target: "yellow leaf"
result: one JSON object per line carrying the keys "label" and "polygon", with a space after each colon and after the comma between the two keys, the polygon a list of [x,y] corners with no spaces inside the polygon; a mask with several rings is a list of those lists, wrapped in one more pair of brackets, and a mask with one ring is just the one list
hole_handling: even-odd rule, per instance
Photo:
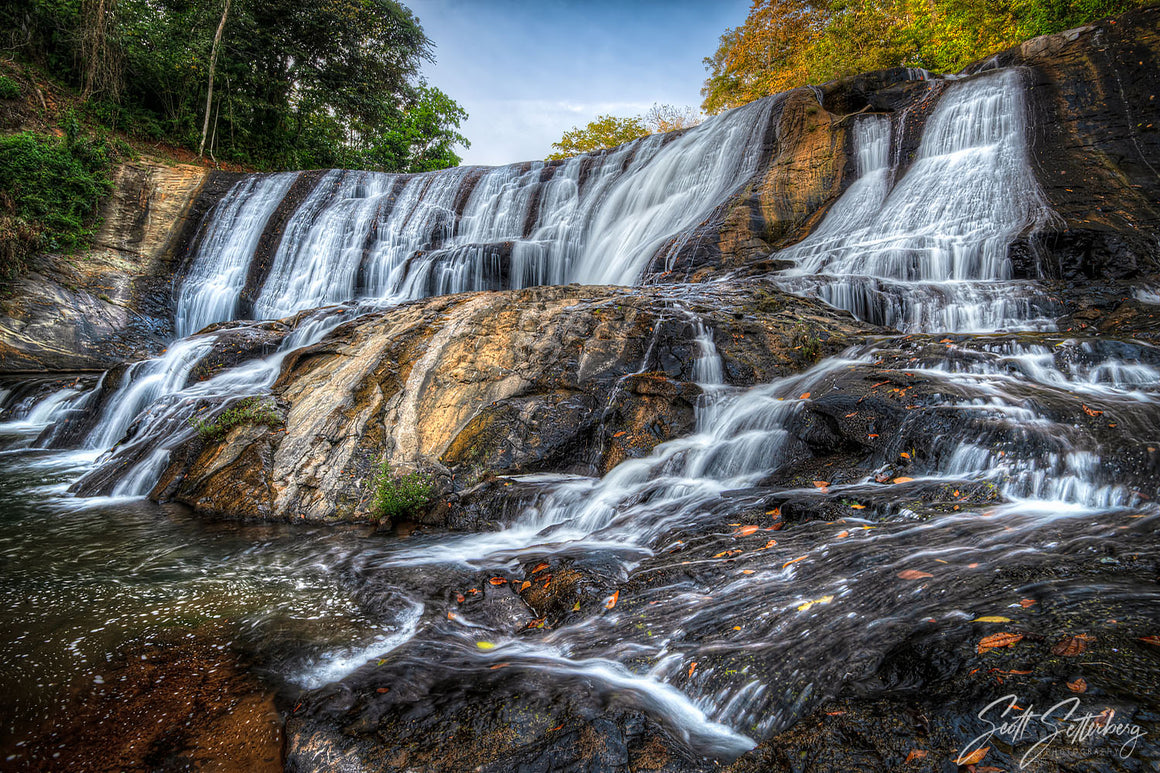
{"label": "yellow leaf", "polygon": [[833,595],[827,595],[818,599],[805,602],[797,607],[798,611],[806,611],[815,605],[828,604],[833,601],[834,597]]}
{"label": "yellow leaf", "polygon": [[1003,616],[981,616],[973,620],[973,622],[1002,623],[1006,623],[1011,622],[1011,619]]}
{"label": "yellow leaf", "polygon": [[492,650],[497,646],[493,643],[488,641],[479,641],[475,643],[478,649],[485,650]]}

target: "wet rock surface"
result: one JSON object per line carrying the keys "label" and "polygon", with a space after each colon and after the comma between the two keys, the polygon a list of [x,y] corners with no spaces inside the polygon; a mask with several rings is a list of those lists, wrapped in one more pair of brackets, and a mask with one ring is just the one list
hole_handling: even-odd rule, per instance
{"label": "wet rock surface", "polygon": [[565,287],[444,297],[410,304],[345,323],[320,342],[289,354],[272,392],[285,414],[285,428],[255,427],[235,430],[218,443],[177,452],[154,495],[186,502],[203,511],[237,514],[241,502],[262,503],[243,512],[308,520],[371,519],[374,474],[384,458],[395,469],[437,466],[464,482],[483,474],[513,474],[542,471],[595,473],[648,453],[655,445],[688,432],[698,394],[692,367],[700,353],[696,338],[698,320],[713,331],[729,382],[745,385],[793,372],[851,343],[853,333],[871,330],[816,302],[793,298],[758,283],[710,288],[695,294],[661,288],[646,291],[593,287]]}

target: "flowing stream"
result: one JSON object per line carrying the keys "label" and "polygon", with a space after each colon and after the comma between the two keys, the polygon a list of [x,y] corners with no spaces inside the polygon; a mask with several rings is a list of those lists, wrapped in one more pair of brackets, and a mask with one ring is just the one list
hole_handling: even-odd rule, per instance
{"label": "flowing stream", "polygon": [[[1105,450],[1113,433],[1124,455],[1160,447],[1160,354],[1147,345],[1054,332],[1054,305],[1034,280],[1013,280],[1006,247],[1053,218],[1028,163],[1026,117],[1018,71],[999,71],[953,82],[930,118],[914,161],[902,171],[890,167],[893,119],[869,114],[855,124],[858,177],[810,236],[777,256],[795,262],[774,281],[908,334],[866,343],[786,379],[744,390],[725,384],[713,332],[697,322],[699,400],[694,433],[619,465],[601,479],[546,474],[517,479],[528,505],[497,532],[393,538],[369,529],[207,523],[143,500],[199,407],[270,388],[284,356],[365,310],[434,294],[571,282],[632,284],[652,261],[662,261],[758,168],[772,99],[726,114],[677,137],[653,136],[592,158],[406,176],[327,171],[291,215],[260,284],[250,266],[260,236],[294,182],[294,174],[246,177],[216,206],[178,300],[178,339],[160,358],[132,365],[80,449],[48,452],[41,431],[94,394],[74,387],[11,409],[0,487],[9,502],[0,534],[3,689],[13,709],[2,731],[12,748],[71,684],[102,679],[102,666],[118,643],[170,628],[225,621],[228,645],[253,654],[264,677],[286,690],[321,687],[392,651],[409,651],[425,669],[526,669],[629,703],[664,723],[700,754],[733,758],[849,684],[857,684],[916,629],[1010,612],[1020,599],[1053,597],[1062,605],[1097,596],[1130,618],[1156,608],[1158,589],[1035,579],[1038,568],[1107,558],[1108,545],[1132,544],[1137,556],[1155,554],[1157,480],[1126,479]],[[816,400],[840,397],[851,378],[881,379],[884,373],[928,385],[923,395],[946,420],[944,435],[916,437],[906,422],[881,453],[882,470],[801,489],[776,484],[777,473],[802,442],[794,429]],[[601,613],[530,638],[497,623],[489,608],[458,605],[452,597],[495,576],[517,578],[541,560],[575,566],[626,590]],[[191,384],[190,374],[221,334],[205,326],[237,318],[249,283],[253,319],[274,319],[325,306],[334,308],[299,316],[274,353]],[[778,512],[786,507],[829,507],[837,501],[843,514],[781,531]],[[114,464],[121,470],[105,497],[75,498],[66,489]],[[936,487],[955,492],[945,512],[925,512],[911,493]],[[917,568],[937,575],[937,593],[897,584],[898,571]],[[1079,406],[1107,417],[1110,429],[1073,420]],[[878,480],[902,455],[908,467],[896,486]],[[993,504],[971,501],[965,492],[986,492]]]}

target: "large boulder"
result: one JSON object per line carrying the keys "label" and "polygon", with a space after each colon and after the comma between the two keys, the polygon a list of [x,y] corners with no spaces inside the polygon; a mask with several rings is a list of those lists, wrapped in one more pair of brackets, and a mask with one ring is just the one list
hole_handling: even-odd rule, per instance
{"label": "large boulder", "polygon": [[337,328],[320,342],[289,354],[272,392],[285,418],[285,428],[239,427],[213,443],[195,439],[176,453],[153,496],[187,502],[202,511],[324,521],[372,518],[373,478],[383,460],[396,470],[421,469],[436,472],[448,489],[457,489],[485,475],[549,471],[601,474],[625,459],[645,455],[659,443],[691,432],[698,387],[694,367],[704,352],[697,335],[701,328],[713,337],[727,382],[746,386],[800,370],[872,329],[820,303],[796,298],[752,284],[728,288],[717,286],[692,294],[667,288],[551,287],[435,298],[360,317]]}

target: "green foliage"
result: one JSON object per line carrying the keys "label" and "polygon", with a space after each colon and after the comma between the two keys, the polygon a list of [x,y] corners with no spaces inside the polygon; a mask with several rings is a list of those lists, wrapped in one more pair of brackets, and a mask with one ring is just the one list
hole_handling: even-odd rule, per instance
{"label": "green foliage", "polygon": [[610,115],[599,116],[583,128],[574,127],[571,131],[565,132],[561,140],[552,144],[555,152],[547,156],[547,160],[558,160],[584,153],[611,148],[653,133],[661,133],[689,128],[700,123],[703,119],[694,108],[655,103],[644,115],[627,118],[622,118]]}
{"label": "green foliage", "polygon": [[11,100],[18,99],[21,95],[21,90],[19,84],[15,81],[5,76],[0,76],[0,100]]}
{"label": "green foliage", "polygon": [[744,25],[725,31],[714,55],[703,60],[709,75],[701,91],[704,111],[712,114],[793,87],[892,66],[914,66],[947,73],[1032,37],[1060,31],[1148,4],[1154,0],[827,0],[819,3],[806,0],[754,0]]}
{"label": "green foliage", "polygon": [[110,161],[108,148],[103,140],[93,140],[81,134],[78,124],[66,122],[64,139],[27,132],[0,137],[0,280],[7,282],[23,271],[28,258],[37,251],[45,250],[70,252],[86,246],[93,233],[94,214],[98,203],[112,186],[107,175]]}
{"label": "green foliage", "polygon": [[431,476],[415,471],[403,476],[395,476],[387,462],[384,462],[374,480],[374,497],[372,505],[374,511],[382,521],[390,521],[396,518],[411,516],[431,504],[435,489],[435,481]]}
{"label": "green foliage", "polygon": [[197,432],[202,440],[210,441],[222,438],[233,428],[246,425],[265,425],[271,427],[279,427],[284,423],[274,403],[260,397],[253,396],[245,398],[210,420],[191,417],[188,422]]}
{"label": "green foliage", "polygon": [[[421,61],[431,58],[431,44],[411,11],[395,0],[233,0],[226,18],[214,71],[214,85],[206,152],[217,159],[269,170],[334,166],[400,171],[440,168],[459,163],[453,148],[467,143],[457,130],[466,114],[448,95],[426,85],[419,76]],[[0,44],[86,92],[85,114],[111,128],[196,150],[201,139],[213,38],[222,19],[225,0],[104,0],[104,26],[97,30],[88,0],[28,0],[0,4]]]}
{"label": "green foliage", "polygon": [[574,128],[570,131],[565,132],[561,140],[551,145],[556,151],[547,156],[547,160],[558,160],[580,154],[613,147],[650,134],[641,117],[622,118],[610,115],[601,115],[582,128]]}

